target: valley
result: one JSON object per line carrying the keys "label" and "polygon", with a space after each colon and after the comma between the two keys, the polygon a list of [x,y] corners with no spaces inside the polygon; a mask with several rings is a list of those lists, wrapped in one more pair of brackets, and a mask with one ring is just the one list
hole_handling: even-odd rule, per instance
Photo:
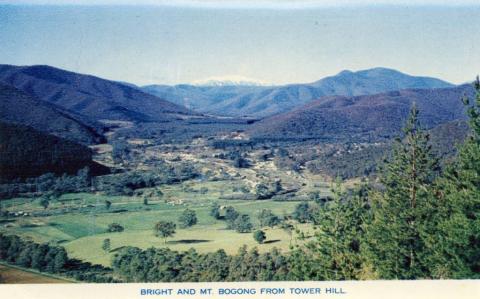
{"label": "valley", "polygon": [[[0,231],[15,234],[37,242],[51,242],[65,247],[70,256],[94,263],[110,266],[111,258],[118,249],[127,246],[143,248],[167,246],[173,250],[183,251],[193,248],[202,253],[223,249],[229,254],[235,254],[242,245],[259,248],[260,252],[266,252],[276,247],[287,253],[296,239],[294,230],[299,229],[307,233],[312,230],[311,224],[298,224],[292,219],[293,228],[285,229],[280,227],[264,228],[267,238],[264,244],[257,244],[250,234],[240,233],[226,229],[226,222],[209,215],[212,204],[216,203],[223,207],[231,206],[241,214],[249,215],[254,228],[261,228],[259,214],[265,208],[279,217],[289,219],[299,202],[312,200],[312,194],[324,197],[331,195],[331,180],[324,176],[301,172],[297,170],[275,166],[274,149],[257,148],[241,150],[249,166],[240,168],[235,166],[235,161],[225,156],[233,153],[210,146],[207,139],[195,138],[191,143],[155,145],[155,139],[125,139],[129,153],[117,160],[112,158],[113,147],[107,144],[95,145],[94,161],[113,168],[139,172],[146,174],[155,169],[159,163],[166,163],[176,168],[186,164],[193,165],[197,173],[195,178],[172,184],[167,184],[130,190],[124,195],[109,195],[102,192],[64,194],[51,201],[47,209],[42,208],[37,197],[8,199],[1,202],[2,210],[11,214],[20,213],[13,221],[8,221]],[[162,239],[155,236],[153,226],[160,220],[177,222],[180,215],[186,208],[195,211],[199,223],[190,228],[178,229],[165,245]],[[276,181],[281,188],[261,199],[256,192],[256,186],[261,184],[272,190]],[[119,223],[125,230],[120,233],[107,233],[109,223]],[[101,248],[103,239],[111,239],[112,250],[106,254]],[[109,207],[105,205],[107,201],[112,203]]]}
{"label": "valley", "polygon": [[[245,105],[276,107],[265,103],[276,93],[286,93],[296,98],[314,85],[317,89],[297,103],[285,98],[276,100],[290,102],[278,110],[235,110],[224,115],[173,100],[170,94],[157,94],[158,88],[151,87],[145,92],[139,87],[45,66],[20,67],[4,65],[0,67],[1,133],[0,236],[12,249],[22,245],[21,256],[9,257],[16,265],[59,274],[74,280],[94,282],[197,280],[280,279],[292,278],[285,267],[294,265],[323,236],[319,232],[345,225],[359,213],[374,209],[375,199],[365,199],[368,193],[381,194],[385,187],[382,176],[398,145],[394,138],[402,135],[402,128],[417,106],[421,115],[414,120],[421,123],[441,167],[456,160],[456,146],[466,141],[469,132],[467,108],[472,107],[461,103],[462,96],[474,96],[475,92],[471,85],[454,86],[438,79],[412,76],[381,68],[357,72],[344,72],[293,91],[291,85],[280,87],[252,86],[169,87],[164,90],[171,92],[188,89],[190,94],[176,94],[172,97],[198,98],[198,106],[228,105],[232,98],[241,98],[245,92],[260,92],[262,96],[246,95]],[[156,257],[179,267],[193,258],[206,263],[200,267],[229,266],[223,276],[206,278],[204,269],[192,278],[178,270],[159,271],[147,278],[149,256],[138,262],[134,259],[143,255]],[[234,261],[248,262],[257,258],[269,265],[269,273],[236,274]],[[30,258],[30,253],[45,245],[43,257]],[[136,277],[136,262],[142,263],[146,276]],[[332,220],[331,216],[335,209],[352,213]],[[362,224],[351,224],[351,231],[362,230]],[[13,256],[13,249],[2,252],[0,247],[0,255]],[[45,257],[43,264],[33,260]]]}

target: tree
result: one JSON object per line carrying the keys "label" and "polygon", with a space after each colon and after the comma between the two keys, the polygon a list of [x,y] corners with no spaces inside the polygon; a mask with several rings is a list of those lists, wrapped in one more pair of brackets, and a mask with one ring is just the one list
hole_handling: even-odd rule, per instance
{"label": "tree", "polygon": [[107,232],[120,232],[124,231],[124,227],[117,223],[112,223],[108,225]]}
{"label": "tree", "polygon": [[265,226],[272,227],[273,227],[279,224],[281,222],[280,221],[279,217],[274,214],[273,213],[271,210],[267,209],[263,209],[259,214],[258,218],[260,223],[261,228],[262,227],[267,227]]}
{"label": "tree", "polygon": [[271,193],[269,189],[265,184],[261,183],[260,183],[255,186],[255,194],[258,200],[259,199],[266,199],[270,197],[271,195]]}
{"label": "tree", "polygon": [[109,238],[103,240],[102,249],[106,252],[110,252],[111,246],[111,242]]}
{"label": "tree", "polygon": [[243,215],[238,216],[235,221],[234,223],[234,227],[237,232],[242,233],[246,233],[251,232],[253,226],[251,222],[250,221],[250,216],[245,214],[241,214]]}
{"label": "tree", "polygon": [[120,163],[124,161],[124,160],[128,160],[130,155],[130,151],[128,143],[124,140],[116,140],[112,145],[112,153],[111,151],[112,158],[115,163]]}
{"label": "tree", "polygon": [[220,205],[218,203],[214,202],[211,207],[209,215],[216,219],[220,219],[221,218],[220,213]]}
{"label": "tree", "polygon": [[237,218],[239,217],[239,213],[231,206],[228,206],[225,211],[225,219],[227,223],[227,228],[230,229],[234,229],[235,227],[234,223]]}
{"label": "tree", "polygon": [[111,201],[107,200],[105,200],[105,206],[107,210],[110,209],[111,205],[112,205]]}
{"label": "tree", "polygon": [[320,207],[319,212],[315,214],[315,232],[313,240],[306,243],[305,247],[297,247],[294,251],[291,258],[292,265],[291,273],[295,279],[304,280],[347,280],[370,279],[375,278],[369,266],[366,261],[364,243],[365,233],[369,218],[368,189],[365,185],[349,192],[343,191],[339,182],[331,200]]}
{"label": "tree", "polygon": [[296,206],[294,211],[292,215],[293,219],[294,219],[301,223],[305,223],[311,221],[312,218],[310,212],[310,207],[308,203],[306,202],[302,202]]}
{"label": "tree", "polygon": [[166,243],[166,238],[169,237],[173,236],[175,234],[176,224],[172,222],[166,221],[160,221],[156,223],[154,228],[156,236],[162,237],[164,240],[165,245]]}
{"label": "tree", "polygon": [[194,211],[190,209],[187,209],[183,211],[178,220],[180,223],[181,228],[185,228],[190,227],[196,224],[198,219],[197,218],[195,211]]}
{"label": "tree", "polygon": [[55,256],[53,262],[53,271],[56,273],[60,272],[61,268],[62,270],[66,264],[68,260],[68,257],[66,252],[64,248],[58,248]]}
{"label": "tree", "polygon": [[467,97],[462,100],[467,107],[467,113],[469,118],[470,134],[459,148],[456,160],[446,168],[444,176],[438,180],[436,195],[438,204],[436,208],[437,212],[436,222],[438,222],[437,229],[428,240],[428,244],[432,253],[430,261],[432,276],[436,278],[480,278],[480,272],[480,138],[480,84],[478,76],[474,84],[475,94],[473,100]]}
{"label": "tree", "polygon": [[41,206],[45,209],[47,209],[50,203],[48,199],[46,197],[42,197],[40,200],[40,202],[39,202]]}
{"label": "tree", "polygon": [[429,277],[427,256],[429,255],[428,249],[425,242],[432,229],[430,220],[434,212],[433,183],[439,169],[437,159],[432,155],[428,134],[421,129],[418,118],[418,111],[415,104],[411,110],[403,131],[403,139],[397,138],[394,145],[391,159],[385,163],[385,167],[381,178],[381,182],[385,189],[383,192],[375,192],[371,195],[373,218],[367,233],[369,257],[379,276],[385,279],[415,279]]}
{"label": "tree", "polygon": [[273,188],[272,188],[274,193],[277,193],[283,190],[283,189],[282,185],[281,180],[275,180],[273,184]]}
{"label": "tree", "polygon": [[258,242],[260,244],[262,244],[266,238],[266,236],[265,232],[261,230],[258,230],[254,232],[253,236],[254,240]]}

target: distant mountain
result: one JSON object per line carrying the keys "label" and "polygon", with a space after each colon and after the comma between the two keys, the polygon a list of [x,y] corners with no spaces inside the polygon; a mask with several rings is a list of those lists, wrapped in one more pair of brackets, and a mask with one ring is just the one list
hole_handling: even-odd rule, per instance
{"label": "distant mountain", "polygon": [[0,121],[7,123],[17,124],[29,126],[46,133],[84,144],[88,144],[97,143],[103,141],[103,135],[102,137],[103,128],[100,124],[90,120],[85,117],[66,110],[54,104],[39,100],[11,86],[0,83]]}
{"label": "distant mountain", "polygon": [[193,83],[192,85],[202,87],[206,87],[225,86],[266,86],[265,84],[258,82],[254,81],[240,80],[215,80],[211,80],[201,81]]}
{"label": "distant mountain", "polygon": [[[145,92],[159,97],[174,103],[202,113],[212,113],[215,109],[216,105],[220,105],[222,102],[227,101],[245,94],[255,93],[266,88],[262,86],[240,85],[214,86],[201,86],[185,84],[182,84],[173,86],[165,85],[149,85],[141,87],[141,90]],[[230,116],[242,116],[241,112],[234,109],[231,111],[223,111],[215,114]]]}
{"label": "distant mountain", "polygon": [[259,138],[312,138],[333,141],[373,141],[381,139],[387,139],[398,135],[414,101],[420,111],[420,119],[423,125],[428,129],[447,122],[459,119],[465,119],[465,108],[461,100],[463,94],[473,94],[473,89],[469,84],[457,87],[440,89],[415,89],[395,91],[373,95],[355,96],[351,97],[339,96],[324,97],[290,112],[267,118],[252,125],[248,132],[251,136]]}
{"label": "distant mountain", "polygon": [[166,121],[178,118],[180,116],[197,115],[183,107],[171,103],[149,94],[145,93],[134,87],[121,83],[107,80],[92,76],[75,73],[48,66],[22,66],[0,65],[0,82],[11,85],[24,92],[41,100],[55,104],[65,109],[99,120],[105,119],[114,120],[145,121]]}
{"label": "distant mountain", "polygon": [[105,174],[109,172],[109,168],[92,161],[92,151],[87,147],[77,143],[54,136],[45,134],[27,126],[12,124],[7,124],[0,121],[0,179],[5,180],[20,178],[24,178],[38,176],[45,173],[50,172],[61,174],[65,173],[74,174],[80,169],[88,166],[91,170],[93,175]]}
{"label": "distant mountain", "polygon": [[336,75],[308,84],[293,84],[281,86],[252,86],[244,85],[222,86],[208,86],[178,85],[174,86],[158,85],[145,86],[140,89],[146,92],[158,96],[174,103],[188,107],[199,112],[231,116],[241,116],[262,117],[269,116],[289,111],[325,96],[337,95],[351,97],[349,96],[367,95],[404,89],[427,89],[453,87],[450,83],[434,78],[411,76],[392,69],[382,68],[375,68],[356,72],[343,71]]}

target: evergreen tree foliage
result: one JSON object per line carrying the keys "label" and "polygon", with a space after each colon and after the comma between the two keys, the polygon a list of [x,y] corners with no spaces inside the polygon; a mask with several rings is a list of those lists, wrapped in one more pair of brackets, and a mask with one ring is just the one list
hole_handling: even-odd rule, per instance
{"label": "evergreen tree foliage", "polygon": [[318,213],[314,214],[316,226],[314,237],[312,241],[307,242],[305,246],[298,246],[291,255],[292,275],[296,280],[350,280],[372,278],[374,277],[365,259],[364,248],[365,229],[369,221],[370,209],[368,202],[368,187],[363,185],[348,193],[342,190],[339,182],[334,190],[333,199],[320,207]]}
{"label": "evergreen tree foliage", "polygon": [[418,111],[414,104],[411,110],[403,131],[403,139],[396,139],[391,159],[386,161],[385,168],[381,177],[381,182],[386,190],[382,192],[375,192],[371,198],[372,204],[373,220],[368,230],[369,253],[370,259],[379,276],[386,279],[409,279],[430,277],[427,257],[429,254],[425,239],[431,234],[433,228],[430,220],[434,211],[433,184],[435,178],[438,173],[438,160],[433,157],[429,143],[429,136],[421,128],[418,118]]}
{"label": "evergreen tree foliage", "polygon": [[474,100],[464,97],[464,103],[467,109],[471,131],[470,135],[459,148],[457,159],[446,168],[445,175],[438,181],[436,195],[440,204],[438,208],[436,232],[429,241],[432,249],[431,263],[432,267],[432,277],[437,278],[480,278],[480,273],[480,84],[478,76],[474,84],[475,90]]}

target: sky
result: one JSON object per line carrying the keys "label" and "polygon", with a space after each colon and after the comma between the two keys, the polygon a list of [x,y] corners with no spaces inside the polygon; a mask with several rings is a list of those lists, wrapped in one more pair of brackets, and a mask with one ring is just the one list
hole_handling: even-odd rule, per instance
{"label": "sky", "polygon": [[480,43],[477,38],[480,25],[480,1],[406,0],[394,1],[354,0],[320,1],[230,1],[225,4],[213,1],[179,0],[175,1],[138,1],[80,0],[75,2],[58,0],[21,1],[0,1],[0,64],[28,65],[45,64],[73,71],[140,85],[193,83],[215,79],[255,81],[267,84],[279,84],[312,82],[346,69],[354,71],[376,67],[393,68],[409,74],[436,77],[457,84],[471,81],[480,73]]}

